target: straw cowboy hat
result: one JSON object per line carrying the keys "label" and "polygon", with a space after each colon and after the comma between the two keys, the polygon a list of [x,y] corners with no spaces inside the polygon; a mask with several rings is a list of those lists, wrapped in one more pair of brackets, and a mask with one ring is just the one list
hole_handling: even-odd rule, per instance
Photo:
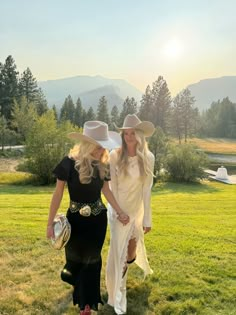
{"label": "straw cowboy hat", "polygon": [[143,121],[143,122],[134,114],[128,114],[125,118],[123,124],[124,125],[120,128],[118,127],[114,124],[117,130],[121,131],[127,129],[134,129],[143,131],[145,137],[151,137],[155,130],[154,124],[148,121]]}
{"label": "straw cowboy hat", "polygon": [[97,145],[110,150],[115,148],[120,147],[122,142],[119,133],[111,131],[108,131],[108,126],[106,123],[99,121],[89,121],[85,122],[83,130],[83,134],[82,134],[78,132],[72,132],[68,134],[68,137],[75,140],[84,141]]}

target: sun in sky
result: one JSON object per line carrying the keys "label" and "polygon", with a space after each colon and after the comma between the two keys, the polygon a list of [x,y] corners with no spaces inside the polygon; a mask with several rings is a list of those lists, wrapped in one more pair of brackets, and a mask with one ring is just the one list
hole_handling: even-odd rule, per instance
{"label": "sun in sky", "polygon": [[180,58],[182,56],[183,52],[184,51],[182,42],[179,39],[175,38],[171,38],[173,39],[169,39],[163,46],[162,51],[163,58],[164,56],[167,60],[168,59],[172,60]]}

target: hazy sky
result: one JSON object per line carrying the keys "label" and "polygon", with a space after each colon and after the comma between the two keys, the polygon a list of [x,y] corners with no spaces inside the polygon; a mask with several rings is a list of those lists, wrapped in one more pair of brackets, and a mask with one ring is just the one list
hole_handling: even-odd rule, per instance
{"label": "hazy sky", "polygon": [[8,55],[12,55],[21,74],[28,66],[38,81],[61,78],[79,75],[100,75],[114,79],[124,79],[143,91],[157,79],[160,74],[166,81],[173,96],[189,84],[197,82],[202,79],[232,75],[236,75],[236,0],[119,0],[42,0],[38,1],[30,0],[0,0],[0,62],[4,63]]}

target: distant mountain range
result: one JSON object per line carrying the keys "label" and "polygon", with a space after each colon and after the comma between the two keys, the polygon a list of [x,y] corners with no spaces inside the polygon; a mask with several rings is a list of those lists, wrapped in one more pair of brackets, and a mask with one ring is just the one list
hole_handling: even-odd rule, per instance
{"label": "distant mountain range", "polygon": [[54,105],[58,108],[60,108],[64,102],[65,98],[70,94],[75,104],[79,96],[82,103],[83,108],[87,109],[91,106],[96,110],[99,103],[99,99],[103,96],[105,96],[108,102],[109,111],[115,104],[120,110],[123,103],[127,96],[131,98],[132,96],[139,103],[142,96],[142,92],[135,87],[124,80],[116,79],[111,79],[100,76],[77,76],[73,77],[55,80],[41,81],[38,82],[38,86],[41,87],[50,107]]}
{"label": "distant mountain range", "polygon": [[[126,97],[134,97],[139,106],[143,92],[138,89],[124,80],[116,79],[111,79],[100,76],[76,76],[74,77],[54,80],[42,81],[38,81],[38,86],[42,88],[48,102],[49,107],[51,107],[55,104],[58,109],[60,109],[66,97],[70,94],[75,104],[79,96],[81,100],[83,108],[88,109],[91,105],[96,112],[100,97],[105,96],[108,102],[109,112],[114,105],[116,105],[120,111]],[[220,100],[228,96],[231,101],[236,103],[236,76],[225,76],[225,77],[205,79],[193,84],[187,86],[190,90],[196,101],[195,106],[197,106],[200,111],[210,108],[212,102]]]}
{"label": "distant mountain range", "polygon": [[201,111],[205,109],[210,108],[212,102],[217,102],[217,101],[227,97],[229,98],[231,102],[236,103],[236,76],[224,76],[226,77],[215,78],[211,78],[199,81],[198,83],[192,84],[187,87],[191,92],[192,96],[194,96],[196,100],[195,104],[199,109]]}

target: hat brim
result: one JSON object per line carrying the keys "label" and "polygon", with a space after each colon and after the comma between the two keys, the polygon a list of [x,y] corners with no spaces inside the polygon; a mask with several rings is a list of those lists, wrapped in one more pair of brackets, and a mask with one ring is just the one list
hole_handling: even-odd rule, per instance
{"label": "hat brim", "polygon": [[218,181],[228,184],[236,184],[236,176],[229,176],[229,174],[227,179],[223,179],[216,177],[218,176],[210,175],[209,177],[217,181]]}
{"label": "hat brim", "polygon": [[122,127],[120,128],[115,125],[115,122],[114,124],[115,128],[120,131],[126,130],[129,129],[141,130],[144,134],[145,137],[149,137],[152,136],[155,130],[154,124],[148,121],[144,121],[140,123],[133,127]]}
{"label": "hat brim", "polygon": [[111,131],[109,131],[108,134],[109,138],[106,140],[96,140],[92,138],[82,134],[78,132],[72,132],[68,134],[68,138],[79,141],[83,141],[91,143],[95,145],[101,146],[106,149],[111,150],[120,147],[122,143],[121,137],[120,137],[119,133]]}

